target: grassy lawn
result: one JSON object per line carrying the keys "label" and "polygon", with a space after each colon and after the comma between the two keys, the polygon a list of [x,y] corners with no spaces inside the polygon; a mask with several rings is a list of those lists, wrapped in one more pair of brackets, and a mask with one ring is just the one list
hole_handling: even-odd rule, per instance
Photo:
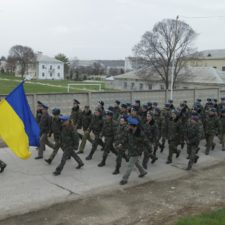
{"label": "grassy lawn", "polygon": [[173,225],[225,225],[225,208],[221,209],[219,209],[219,210],[208,213],[204,213],[200,215],[188,217],[184,218],[180,220],[175,224]]}
{"label": "grassy lawn", "polygon": [[[79,82],[68,80],[30,80],[32,81],[27,81],[25,84],[25,89],[26,93],[63,93],[67,92],[67,85],[68,83],[73,84],[77,84],[77,86],[71,86],[70,89],[70,93],[78,92],[97,91],[99,87],[97,85],[95,86],[89,86],[88,84],[100,84],[103,91],[114,91],[106,88],[104,83],[100,81],[98,82]],[[16,77],[12,75],[8,75],[0,74],[0,94],[7,94],[15,87],[16,87],[21,80],[21,78]],[[80,85],[79,87],[79,84],[87,84],[87,85],[86,86]],[[6,79],[8,80],[3,80]]]}

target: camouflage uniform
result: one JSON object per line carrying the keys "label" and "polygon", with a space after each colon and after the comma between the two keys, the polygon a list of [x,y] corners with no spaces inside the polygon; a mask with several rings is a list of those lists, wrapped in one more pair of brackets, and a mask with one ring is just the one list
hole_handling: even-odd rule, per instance
{"label": "camouflage uniform", "polygon": [[219,124],[219,138],[222,145],[222,151],[225,151],[225,117],[221,115],[218,122]]}
{"label": "camouflage uniform", "polygon": [[154,155],[153,154],[153,146],[155,145],[158,135],[158,128],[156,122],[153,120],[149,122],[147,121],[143,126],[143,130],[146,136],[147,143],[148,144],[144,146],[144,155],[142,165],[145,168],[143,169],[147,169],[147,165],[150,157],[152,159],[152,163],[154,163],[158,158]]}
{"label": "camouflage uniform", "polygon": [[218,120],[216,116],[216,115],[212,116],[208,116],[206,120],[205,121],[205,131],[206,145],[206,149],[205,154],[208,155],[210,151],[210,149],[214,149],[215,145],[213,142],[214,137],[217,133],[218,127]]}
{"label": "camouflage uniform", "polygon": [[92,137],[91,139],[90,132],[89,133],[88,128],[92,120],[93,115],[92,114],[91,110],[87,110],[89,111],[87,112],[84,110],[82,113],[81,119],[81,123],[83,128],[84,135],[83,135],[81,143],[79,147],[79,152],[77,153],[83,153],[86,143],[87,139],[91,144],[93,142]]}
{"label": "camouflage uniform", "polygon": [[180,135],[181,129],[182,131],[180,120],[179,122],[178,118],[174,119],[171,118],[168,122],[168,137],[169,149],[169,153],[167,163],[171,163],[172,161],[172,157],[174,152],[176,155],[176,157],[178,157],[180,153],[180,150],[177,150],[177,146],[179,145],[180,141]]}
{"label": "camouflage uniform", "polygon": [[121,166],[122,160],[122,158],[125,158],[126,161],[128,161],[128,157],[127,157],[125,152],[127,148],[127,141],[128,133],[128,129],[126,124],[122,124],[124,125],[119,125],[116,130],[114,140],[114,146],[118,154],[116,160],[116,167],[114,172],[112,173],[114,174],[118,174]]}
{"label": "camouflage uniform", "polygon": [[82,161],[78,155],[76,154],[74,150],[78,149],[79,143],[79,137],[72,124],[68,125],[70,126],[62,126],[61,137],[61,147],[63,151],[63,155],[61,161],[61,162],[56,169],[56,170],[54,173],[54,175],[59,175],[63,169],[65,164],[68,158],[73,157],[78,164],[77,169],[81,168],[84,165]]}
{"label": "camouflage uniform", "polygon": [[47,112],[42,114],[41,119],[39,124],[40,128],[40,145],[38,149],[38,156],[34,159],[38,159],[43,158],[43,152],[45,149],[45,145],[49,146],[50,148],[54,148],[54,144],[49,141],[48,139],[48,135],[50,130],[51,122],[51,117]]}
{"label": "camouflage uniform", "polygon": [[89,154],[86,158],[86,160],[91,160],[96,150],[98,145],[104,146],[104,144],[100,136],[100,135],[102,131],[103,124],[103,120],[102,116],[98,116],[94,115],[92,119],[91,123],[88,129],[88,133],[93,132],[94,136],[95,136],[93,141],[92,144],[92,148]]}
{"label": "camouflage uniform", "polygon": [[117,106],[113,108],[113,120],[118,120],[118,119],[120,115],[120,110],[119,106]]}
{"label": "camouflage uniform", "polygon": [[[103,155],[102,160],[98,165],[100,167],[104,166],[109,153],[111,152],[117,155],[117,151],[114,149],[113,144],[114,140],[114,136],[116,128],[118,125],[112,118],[110,119],[105,119],[103,125],[102,129],[101,136],[105,138],[103,151]],[[106,114],[107,116],[107,113]]]}
{"label": "camouflage uniform", "polygon": [[168,139],[168,126],[170,115],[170,111],[169,109],[165,109],[161,111],[161,116],[160,114],[161,120],[161,130],[162,142],[160,148],[161,146],[161,151],[162,153],[165,146],[166,139]]}
{"label": "camouflage uniform", "polygon": [[139,177],[142,177],[146,175],[147,173],[140,164],[140,162],[139,160],[143,150],[144,141],[146,140],[145,135],[141,130],[138,126],[135,132],[132,131],[128,131],[127,143],[128,147],[129,160],[126,171],[120,183],[123,184],[127,183],[127,182],[132,171],[134,166],[136,166],[138,169],[140,174]]}
{"label": "camouflage uniform", "polygon": [[60,135],[62,127],[62,123],[59,117],[53,117],[51,123],[50,129],[49,136],[53,133],[54,141],[55,142],[52,154],[50,155],[49,159],[45,160],[47,163],[51,164],[51,163],[55,157],[58,152],[59,149],[61,145],[61,140]]}
{"label": "camouflage uniform", "polygon": [[199,157],[197,155],[198,150],[198,146],[200,141],[201,132],[200,131],[199,123],[197,120],[195,123],[191,121],[188,121],[186,128],[185,135],[185,139],[187,143],[187,147],[188,151],[189,159],[187,170],[189,170],[191,169],[193,164],[196,163]]}
{"label": "camouflage uniform", "polygon": [[81,120],[82,112],[79,107],[80,106],[77,106],[72,108],[70,117],[72,121],[74,126],[78,129],[82,128],[81,127]]}

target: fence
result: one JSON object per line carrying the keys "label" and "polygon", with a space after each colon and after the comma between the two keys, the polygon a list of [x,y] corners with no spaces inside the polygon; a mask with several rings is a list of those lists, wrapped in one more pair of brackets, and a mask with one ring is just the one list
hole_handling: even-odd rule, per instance
{"label": "fence", "polygon": [[[89,105],[93,110],[96,106],[98,101],[103,100],[105,103],[105,108],[108,108],[109,105],[113,105],[115,100],[119,100],[123,103],[133,103],[137,99],[141,100],[142,103],[157,101],[161,107],[166,101],[166,90],[153,90],[151,91],[139,91],[131,92],[133,91],[110,92],[72,93],[68,93],[44,94],[27,94],[28,101],[31,108],[32,112],[36,111],[36,104],[38,100],[48,105],[50,109],[57,107],[61,108],[61,112],[66,114],[70,113],[74,98],[78,99],[81,103],[81,108],[85,105]],[[197,98],[202,98],[203,102],[209,97],[213,98],[220,99],[220,96],[225,96],[225,90],[221,90],[218,88],[208,88],[204,89],[190,89],[174,90],[174,104],[177,105],[183,100],[187,100],[189,105],[191,106]],[[5,96],[0,96],[1,98]]]}

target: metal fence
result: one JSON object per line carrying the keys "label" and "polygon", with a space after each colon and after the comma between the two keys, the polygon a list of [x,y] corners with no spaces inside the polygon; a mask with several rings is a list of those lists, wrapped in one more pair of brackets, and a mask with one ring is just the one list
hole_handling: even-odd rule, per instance
{"label": "metal fence", "polygon": [[[136,91],[106,92],[72,93],[38,94],[27,94],[28,101],[31,108],[32,112],[35,112],[37,103],[38,100],[48,105],[50,109],[57,107],[61,108],[61,112],[66,114],[70,113],[73,102],[73,99],[78,99],[81,103],[81,107],[88,105],[93,109],[96,107],[98,101],[102,100],[105,104],[105,108],[111,105],[113,105],[115,100],[119,100],[123,103],[133,103],[137,98],[143,103],[152,102],[157,101],[161,107],[165,103],[167,98],[167,94],[165,90],[153,90],[151,91]],[[190,89],[174,90],[174,104],[177,105],[183,100],[187,100],[189,105],[191,106],[197,98],[201,98],[203,102],[209,97],[213,98],[220,99],[221,96],[225,96],[225,90],[221,90],[218,88],[207,88],[203,89]],[[1,98],[5,96],[0,96]]]}

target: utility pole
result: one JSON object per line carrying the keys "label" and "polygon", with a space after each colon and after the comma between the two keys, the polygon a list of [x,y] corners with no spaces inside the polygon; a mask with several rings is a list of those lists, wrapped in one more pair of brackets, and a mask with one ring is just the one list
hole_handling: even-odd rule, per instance
{"label": "utility pole", "polygon": [[175,35],[174,41],[173,52],[174,52],[173,54],[172,61],[171,76],[171,89],[170,96],[170,100],[173,100],[173,90],[174,76],[175,68],[176,52],[176,47],[177,31],[177,27],[179,16],[177,16],[176,19]]}

